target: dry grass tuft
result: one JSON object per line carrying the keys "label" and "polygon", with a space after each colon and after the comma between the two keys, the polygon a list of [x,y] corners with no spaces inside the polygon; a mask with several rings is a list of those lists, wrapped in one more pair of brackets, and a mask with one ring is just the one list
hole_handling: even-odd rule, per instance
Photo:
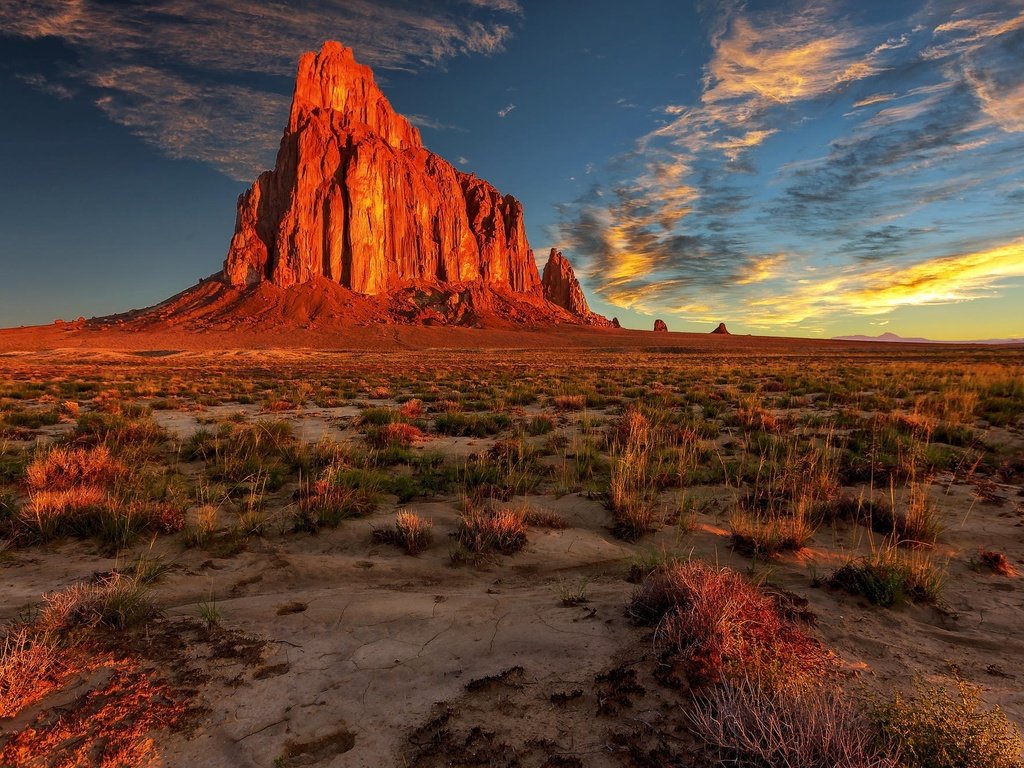
{"label": "dry grass tuft", "polygon": [[651,422],[637,409],[631,408],[624,413],[615,430],[615,444],[618,455],[612,466],[607,502],[614,519],[613,533],[626,541],[637,541],[646,533],[657,529],[658,516],[655,505],[656,487],[650,465],[652,444]]}
{"label": "dry grass tuft", "polygon": [[423,437],[422,431],[414,425],[403,422],[393,422],[383,425],[372,427],[367,431],[366,440],[371,447],[382,449],[396,447],[408,447]]}
{"label": "dry grass tuft", "polygon": [[433,522],[415,513],[400,509],[396,516],[394,526],[390,528],[374,528],[372,532],[373,541],[394,545],[404,549],[407,554],[414,555],[421,553],[429,547],[433,539]]}
{"label": "dry grass tuft", "polygon": [[890,607],[904,601],[933,603],[938,601],[945,581],[945,573],[935,566],[932,558],[925,552],[903,553],[890,541],[869,556],[853,560],[836,570],[827,580],[829,586],[865,597],[870,603],[884,607]]}
{"label": "dry grass tuft", "polygon": [[763,687],[747,679],[738,679],[712,688],[698,697],[691,719],[696,734],[711,747],[718,764],[746,768],[782,767],[796,768],[899,768],[901,762],[878,745],[870,719],[836,689],[825,687]]}
{"label": "dry grass tuft", "polygon": [[472,559],[497,553],[508,555],[514,554],[526,546],[528,526],[524,510],[507,508],[503,509],[481,509],[471,505],[461,514],[457,534],[458,549],[453,554],[453,560]]}
{"label": "dry grass tuft", "polygon": [[651,572],[634,591],[626,613],[638,624],[656,626],[655,640],[663,650],[663,661],[692,685],[737,677],[749,677],[797,680],[831,671],[835,658],[815,640],[782,615],[776,603],[740,574],[728,568],[712,566],[700,561],[670,563]]}
{"label": "dry grass tuft", "polygon": [[90,448],[74,448],[60,447],[51,449],[36,457],[26,469],[26,482],[30,490],[49,492],[65,490],[85,486],[100,486],[109,485],[125,473],[126,469],[122,463],[114,458],[106,446],[102,445]]}

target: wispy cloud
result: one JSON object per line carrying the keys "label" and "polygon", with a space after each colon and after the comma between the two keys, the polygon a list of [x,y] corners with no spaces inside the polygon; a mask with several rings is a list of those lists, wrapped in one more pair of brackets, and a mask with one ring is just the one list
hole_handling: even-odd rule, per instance
{"label": "wispy cloud", "polygon": [[405,116],[408,121],[419,128],[426,128],[439,131],[463,131],[464,129],[454,125],[447,124],[425,115],[415,114],[406,114]]}
{"label": "wispy cloud", "polygon": [[353,47],[359,60],[381,69],[408,70],[440,66],[455,56],[501,52],[523,10],[517,0],[468,0],[443,6],[412,7],[401,0],[274,0],[257,4],[233,0],[159,0],[126,8],[99,0],[11,0],[0,5],[0,26],[5,34],[33,39],[58,38],[75,52],[80,63],[61,78],[40,79],[40,73],[25,73],[44,88],[84,90],[110,117],[174,157],[189,157],[210,163],[237,179],[248,180],[270,161],[287,108],[287,85],[301,52],[318,47],[329,36]]}
{"label": "wispy cloud", "polygon": [[[798,0],[756,11],[737,3],[707,4],[710,49],[697,102],[674,102],[659,110],[660,123],[636,141],[634,150],[608,166],[588,195],[560,207],[560,236],[577,257],[590,284],[607,302],[650,312],[674,312],[687,319],[711,319],[697,308],[712,305],[719,316],[771,316],[770,325],[809,323],[817,312],[886,312],[902,306],[978,299],[1005,274],[1010,259],[1020,258],[1024,221],[1005,216],[1013,193],[1024,181],[1024,9],[993,1],[958,7],[948,0],[931,0],[913,16],[884,23],[858,16],[859,5],[828,0]],[[960,255],[948,257],[945,244],[954,233],[966,245]],[[995,236],[1013,244],[1003,251],[980,247]]]}
{"label": "wispy cloud", "polygon": [[977,251],[943,256],[906,266],[884,266],[868,271],[849,269],[836,276],[808,280],[797,289],[787,293],[751,300],[745,312],[748,319],[765,326],[790,326],[812,319],[818,320],[838,313],[869,315],[885,314],[906,306],[944,305],[991,296],[1007,279],[1024,277],[1024,239]]}

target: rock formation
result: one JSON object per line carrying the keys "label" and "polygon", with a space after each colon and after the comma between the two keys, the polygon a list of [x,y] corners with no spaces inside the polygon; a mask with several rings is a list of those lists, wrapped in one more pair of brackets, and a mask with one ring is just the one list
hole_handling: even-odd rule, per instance
{"label": "rock formation", "polygon": [[709,333],[713,334],[726,335],[731,335],[727,329],[724,322],[719,324],[716,328]]}
{"label": "rock formation", "polygon": [[581,317],[588,317],[591,313],[584,294],[571,265],[556,248],[552,248],[543,271],[542,283],[545,299]]}
{"label": "rock formation", "polygon": [[353,326],[388,324],[456,325],[503,328],[569,323],[609,327],[608,320],[590,311],[569,263],[553,250],[543,285],[525,234],[522,205],[510,195],[503,195],[486,181],[460,171],[423,147],[417,128],[394,110],[376,84],[370,69],[356,62],[350,49],[328,41],[321,50],[301,56],[290,113],[273,170],[263,172],[239,199],[234,234],[221,272],[153,307],[95,320],[98,326],[181,328],[197,331],[245,329],[249,333],[299,328],[331,334]]}
{"label": "rock formation", "polygon": [[611,321],[611,323],[612,327],[617,328],[621,328],[620,322],[619,321],[617,317],[613,317]]}
{"label": "rock formation", "polygon": [[656,332],[668,332],[668,328],[665,322],[661,319],[656,319],[654,323],[654,328],[652,329]]}
{"label": "rock formation", "polygon": [[235,231],[224,266],[225,277],[233,286],[248,286],[265,281],[284,287],[322,277],[362,294],[381,295],[413,281],[465,282],[480,281],[516,292],[541,294],[540,277],[525,235],[522,206],[513,196],[503,195],[485,181],[459,171],[424,148],[416,128],[394,111],[376,84],[370,69],[356,62],[351,51],[336,42],[326,42],[320,52],[301,56],[291,110],[274,169],[263,173],[239,200]]}

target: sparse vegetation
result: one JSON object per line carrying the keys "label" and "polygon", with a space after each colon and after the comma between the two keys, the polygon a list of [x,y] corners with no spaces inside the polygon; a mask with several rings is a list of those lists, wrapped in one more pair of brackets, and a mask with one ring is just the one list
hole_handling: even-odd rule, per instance
{"label": "sparse vegetation", "polygon": [[[7,359],[0,380],[0,563],[17,596],[40,567],[87,580],[52,594],[0,634],[0,718],[67,701],[52,694],[92,675],[90,653],[156,645],[148,634],[172,620],[194,628],[189,643],[212,643],[204,672],[232,668],[230,689],[282,691],[272,679],[308,664],[309,633],[331,627],[346,650],[352,634],[396,665],[408,650],[422,672],[443,644],[483,643],[497,659],[516,637],[519,672],[485,676],[464,707],[439,711],[416,766],[442,765],[447,748],[486,761],[514,752],[524,765],[577,766],[589,760],[562,737],[586,716],[589,739],[625,765],[820,766],[1014,766],[1017,648],[945,643],[943,633],[1013,626],[1012,591],[1023,554],[1016,536],[1024,478],[1021,361],[1008,351],[950,349],[889,354],[708,356],[593,350],[553,363],[531,352],[454,354],[440,367],[420,352],[390,356],[313,353],[203,361],[140,356],[129,365]],[[231,624],[254,605],[282,653],[243,675]],[[977,682],[893,698],[900,681],[880,660],[898,653],[909,671],[930,675],[948,657]],[[572,685],[548,691],[544,669],[523,650],[535,647],[573,668]],[[518,706],[536,710],[529,745],[500,729]],[[289,765],[320,749],[320,739],[296,734]],[[402,620],[360,616],[371,593],[375,612],[416,604]],[[430,574],[446,549],[452,562],[478,566]],[[629,657],[594,658],[620,640],[628,641]],[[964,606],[976,607],[982,623],[955,623]],[[636,585],[622,625],[623,578]],[[841,635],[842,666],[823,641]],[[466,613],[465,599],[495,608]],[[404,622],[429,622],[407,638]],[[14,744],[32,744],[28,725]],[[859,680],[876,690],[865,700]]]}

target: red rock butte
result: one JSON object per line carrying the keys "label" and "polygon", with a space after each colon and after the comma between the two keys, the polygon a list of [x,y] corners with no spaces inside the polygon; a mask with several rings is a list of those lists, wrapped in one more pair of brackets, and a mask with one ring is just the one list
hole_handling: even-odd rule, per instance
{"label": "red rock butte", "polygon": [[264,172],[239,199],[236,225],[223,270],[224,281],[240,290],[267,283],[282,289],[323,280],[362,295],[394,299],[396,291],[417,305],[416,290],[428,294],[433,313],[406,312],[401,319],[465,321],[490,314],[502,316],[509,303],[517,305],[506,320],[570,322],[604,325],[608,321],[591,313],[569,263],[554,248],[545,274],[551,281],[543,283],[525,234],[523,210],[519,201],[425,149],[416,128],[394,110],[376,84],[371,69],[356,62],[351,50],[335,42],[326,42],[320,52],[301,56],[289,118],[273,170]]}
{"label": "red rock butte", "polygon": [[590,311],[570,263],[554,248],[542,280],[526,236],[522,204],[474,175],[462,172],[424,147],[417,128],[395,111],[377,85],[369,67],[357,63],[351,50],[336,42],[326,42],[320,51],[301,56],[290,113],[273,170],[264,171],[239,198],[235,227],[222,271],[155,306],[85,322],[92,329],[283,332],[290,328],[327,333],[349,327],[385,324],[450,325],[514,329],[564,324],[611,327],[610,321]]}

